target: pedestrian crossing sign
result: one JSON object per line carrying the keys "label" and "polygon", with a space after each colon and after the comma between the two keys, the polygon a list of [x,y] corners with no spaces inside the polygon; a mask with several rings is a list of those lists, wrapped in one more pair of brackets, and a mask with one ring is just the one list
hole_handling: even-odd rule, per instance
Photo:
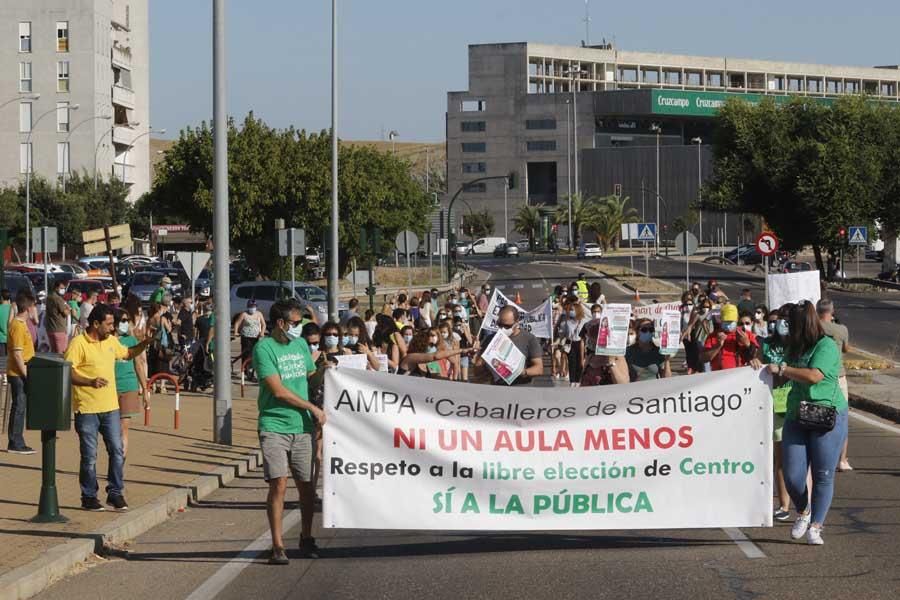
{"label": "pedestrian crossing sign", "polygon": [[849,229],[849,245],[867,245],[867,227],[863,226],[851,226]]}
{"label": "pedestrian crossing sign", "polygon": [[654,242],[656,239],[656,223],[637,223],[637,240],[643,242]]}

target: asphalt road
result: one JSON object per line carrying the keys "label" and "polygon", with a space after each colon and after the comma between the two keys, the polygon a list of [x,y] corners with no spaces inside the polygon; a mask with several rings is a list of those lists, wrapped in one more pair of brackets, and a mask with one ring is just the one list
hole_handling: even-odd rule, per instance
{"label": "asphalt road", "polygon": [[[287,568],[266,565],[265,485],[259,472],[251,473],[135,540],[126,555],[97,561],[89,568],[56,584],[38,598],[66,600],[126,597],[133,600],[155,600],[159,598],[202,598],[441,599],[476,598],[505,599],[627,598],[706,599],[896,599],[900,594],[900,428],[863,414],[850,420],[850,452],[855,471],[838,474],[834,501],[825,532],[826,546],[814,547],[789,541],[789,525],[741,530],[747,541],[735,542],[740,533],[709,529],[518,533],[493,534],[321,529],[316,515],[316,534],[324,551],[320,560],[301,560],[294,550]],[[519,291],[526,306],[541,301],[552,284],[578,273],[574,268],[486,261],[478,266],[491,271],[493,284]],[[296,548],[298,530],[291,527],[285,543]],[[291,510],[295,508],[296,492],[290,491]],[[725,284],[741,286],[745,277]]]}

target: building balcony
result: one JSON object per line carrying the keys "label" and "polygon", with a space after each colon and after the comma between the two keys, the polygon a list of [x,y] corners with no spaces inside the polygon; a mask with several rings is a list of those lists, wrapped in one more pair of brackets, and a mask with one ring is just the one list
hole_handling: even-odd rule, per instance
{"label": "building balcony", "polygon": [[127,184],[134,184],[136,181],[136,169],[134,165],[122,163],[120,158],[118,161],[113,163],[112,170],[112,175]]}
{"label": "building balcony", "polygon": [[136,134],[136,130],[128,126],[116,125],[113,129],[112,138],[114,144],[122,145],[130,147],[133,145]]}
{"label": "building balcony", "polygon": [[132,60],[132,56],[130,47],[114,41],[112,48],[111,55],[112,62],[122,67],[131,68]]}
{"label": "building balcony", "polygon": [[128,4],[123,2],[113,2],[113,13],[111,16],[111,23],[114,27],[125,30],[130,30],[130,10]]}
{"label": "building balcony", "polygon": [[118,105],[131,109],[135,109],[135,95],[134,91],[125,88],[118,85],[114,85],[112,91],[112,103]]}

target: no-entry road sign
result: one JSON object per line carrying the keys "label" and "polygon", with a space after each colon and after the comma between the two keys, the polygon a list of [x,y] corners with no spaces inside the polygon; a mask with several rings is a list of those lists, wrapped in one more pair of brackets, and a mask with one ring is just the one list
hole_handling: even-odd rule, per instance
{"label": "no-entry road sign", "polygon": [[775,254],[778,248],[778,241],[776,236],[770,232],[762,232],[758,237],[755,244],[757,251],[764,256],[770,256]]}

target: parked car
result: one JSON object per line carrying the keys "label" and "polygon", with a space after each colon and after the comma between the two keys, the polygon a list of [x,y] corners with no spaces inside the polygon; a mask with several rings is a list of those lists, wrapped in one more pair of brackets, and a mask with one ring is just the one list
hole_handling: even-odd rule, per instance
{"label": "parked car", "polygon": [[[59,282],[65,282],[66,284],[75,277],[70,273],[58,273],[48,273],[47,280],[50,290],[53,290]],[[46,292],[44,285],[44,272],[30,272],[23,275],[30,280],[36,292]]]}
{"label": "parked car", "polygon": [[498,257],[518,257],[519,253],[519,247],[514,243],[502,243],[497,245],[496,245],[493,251],[493,256]]}
{"label": "parked car", "polygon": [[80,302],[86,299],[86,294],[90,291],[96,290],[98,293],[98,298],[100,302],[106,302],[108,298],[108,291],[110,291],[101,279],[74,279],[69,281],[66,292],[68,294],[74,294],[76,300]]}
{"label": "parked car", "polygon": [[467,255],[470,251],[472,246],[471,242],[457,241],[455,244],[454,248],[451,249],[451,253],[454,257],[462,255],[463,256]]}
{"label": "parked car", "polygon": [[209,297],[212,295],[212,291],[214,284],[212,273],[207,269],[203,269],[194,282],[194,294],[203,297]]}
{"label": "parked car", "polygon": [[599,244],[595,243],[585,243],[581,249],[580,247],[578,254],[578,258],[602,258],[602,250]]}
{"label": "parked car", "polygon": [[73,275],[73,278],[82,279],[89,277],[87,271],[81,266],[77,264],[69,263],[60,263],[56,266],[63,272],[70,273]]}
{"label": "parked car", "polygon": [[150,298],[153,292],[159,288],[161,280],[166,274],[159,271],[145,270],[147,271],[139,271],[135,273],[130,283],[124,290],[126,295],[133,294],[138,297],[143,306],[149,305]]}
{"label": "parked car", "polygon": [[22,273],[15,271],[11,271],[5,270],[3,274],[4,279],[3,284],[4,288],[10,291],[11,297],[14,303],[16,295],[20,290],[25,289],[34,294],[36,293],[35,289],[28,277]]}
{"label": "parked car", "polygon": [[746,264],[761,264],[763,257],[753,244],[743,244],[725,253],[724,257],[732,262]]}
{"label": "parked car", "polygon": [[[291,297],[290,282],[282,281],[247,281],[232,286],[230,296],[230,314],[232,323],[241,312],[245,310],[248,300],[252,299],[256,301],[258,309],[267,319],[272,305],[279,299]],[[309,308],[313,311],[320,323],[324,323],[328,318],[327,295],[324,290],[311,284],[298,282],[295,286],[293,297],[297,298],[302,305]],[[340,315],[348,309],[346,302],[338,302],[338,311]]]}
{"label": "parked car", "polygon": [[515,244],[521,252],[522,251],[529,251],[530,249],[530,244],[529,240],[525,239],[521,239],[523,240],[518,240]]}
{"label": "parked car", "polygon": [[810,263],[801,261],[786,261],[782,267],[782,273],[792,273],[799,272],[810,271],[814,270],[812,265]]}
{"label": "parked car", "polygon": [[502,237],[486,237],[475,240],[465,254],[490,254],[498,245],[506,243],[506,239]]}

